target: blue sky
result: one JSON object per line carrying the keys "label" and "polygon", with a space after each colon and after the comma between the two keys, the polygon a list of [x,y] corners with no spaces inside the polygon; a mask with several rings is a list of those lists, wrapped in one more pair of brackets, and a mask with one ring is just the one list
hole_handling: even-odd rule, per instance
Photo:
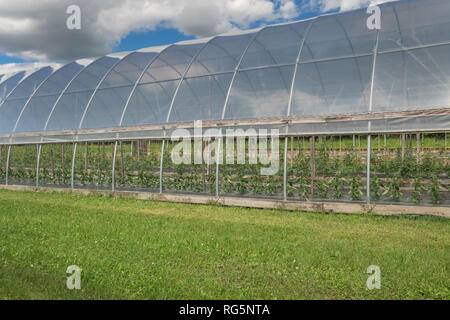
{"label": "blue sky", "polygon": [[[196,37],[180,30],[189,28],[182,25],[178,29],[172,25],[177,24],[177,19],[183,20],[183,16],[173,19],[167,24],[163,19],[157,25],[150,28],[150,32],[148,27],[127,28],[124,33],[114,39],[105,44],[99,42],[103,40],[101,38],[109,35],[109,30],[105,29],[98,39],[93,41],[93,44],[86,44],[86,46],[94,46],[99,43],[97,51],[91,50],[87,50],[84,57],[96,56],[99,51],[100,55],[105,53],[101,46],[107,50],[111,50],[115,52],[136,50],[142,48],[168,44],[195,38]],[[299,20],[309,18],[320,14],[318,6],[316,9],[300,9],[305,7],[305,3],[310,3],[314,0],[270,0],[276,4],[275,11],[280,7],[282,3],[289,2],[294,2],[299,14],[296,16],[292,16],[287,19],[282,18],[269,20],[265,19],[249,19],[249,23],[244,27],[235,25],[233,21],[230,20],[231,25],[243,29],[247,29],[259,27],[263,25],[288,21]],[[36,50],[39,53],[47,54],[46,59],[40,59],[39,54],[26,56],[24,53],[26,51],[18,49],[16,53],[6,55],[0,45],[0,65],[15,63],[43,61],[53,62],[58,61],[63,61],[52,57],[44,50],[49,50],[54,48],[48,49],[37,41],[35,49],[32,43],[25,46],[30,51]],[[198,19],[202,15],[195,12],[191,15],[190,19]],[[70,43],[65,44],[62,40],[57,41],[61,47],[70,46]],[[46,38],[49,32],[42,28],[42,38]],[[65,57],[66,62],[82,56],[75,57]],[[39,6],[30,13],[37,16],[36,10],[42,9]],[[52,22],[39,20],[38,22],[48,24]],[[17,8],[18,12],[22,12],[27,9]],[[31,42],[28,40],[24,39],[24,43]],[[66,51],[73,51],[70,47]],[[127,16],[125,19],[134,19]],[[268,0],[257,0],[261,2]],[[83,0],[78,0],[81,4]],[[145,12],[143,18],[146,19]],[[61,2],[66,0],[57,0]],[[250,10],[255,7],[249,7]],[[147,31],[138,31],[143,29]],[[30,37],[28,39],[36,40]],[[338,9],[330,11],[338,11]],[[78,43],[86,43],[82,41]],[[141,9],[138,6],[137,10]],[[161,27],[165,25],[168,27]]]}
{"label": "blue sky", "polygon": [[[163,45],[185,40],[193,39],[196,37],[186,35],[173,28],[169,29],[158,28],[157,30],[144,32],[133,32],[123,39],[118,46],[113,48],[114,53],[115,52],[136,50],[138,49],[153,46]],[[310,11],[305,11],[295,18],[283,21],[289,21],[305,19],[321,14],[316,10],[308,10]],[[271,23],[255,23],[250,26],[250,28],[255,28]],[[299,7],[301,1],[297,0],[296,2]]]}

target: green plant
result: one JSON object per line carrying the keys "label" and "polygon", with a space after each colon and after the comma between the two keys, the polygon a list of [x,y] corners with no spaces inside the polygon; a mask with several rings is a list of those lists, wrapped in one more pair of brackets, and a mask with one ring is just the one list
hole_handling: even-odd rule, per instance
{"label": "green plant", "polygon": [[333,196],[337,199],[341,199],[343,196],[344,184],[344,180],[340,171],[337,171],[335,175],[331,181],[331,187],[333,192]]}
{"label": "green plant", "polygon": [[382,194],[383,183],[382,183],[380,179],[376,173],[374,173],[374,175],[371,179],[371,193],[372,199],[376,201],[380,199]]}
{"label": "green plant", "polygon": [[356,176],[352,178],[350,184],[350,190],[349,194],[350,196],[350,200],[354,201],[357,200],[361,200],[362,196],[364,195],[362,191],[361,192],[361,188],[363,188],[363,185],[361,181],[361,178]]}
{"label": "green plant", "polygon": [[388,187],[384,194],[389,193],[391,199],[395,201],[399,201],[403,196],[403,194],[400,190],[401,186],[401,178],[399,173],[395,173],[388,184]]}
{"label": "green plant", "polygon": [[413,184],[412,199],[413,203],[418,204],[420,204],[422,201],[422,192],[427,190],[426,189],[425,187],[422,183],[422,180],[420,176],[416,176],[413,180]]}
{"label": "green plant", "polygon": [[433,204],[440,204],[441,202],[441,197],[440,190],[445,191],[445,187],[442,185],[441,184],[437,176],[436,175],[432,175],[431,180],[431,184],[429,185],[428,192],[432,197]]}

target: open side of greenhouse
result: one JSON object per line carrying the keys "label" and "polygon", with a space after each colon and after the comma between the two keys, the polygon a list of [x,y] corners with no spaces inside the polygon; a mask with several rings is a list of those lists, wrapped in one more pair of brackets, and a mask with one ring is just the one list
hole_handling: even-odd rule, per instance
{"label": "open side of greenhouse", "polygon": [[[381,4],[381,29],[368,29],[366,9],[321,16],[306,20],[163,46],[75,61],[59,68],[47,67],[34,71],[0,76],[0,184],[7,186],[28,186],[91,190],[127,191],[218,198],[257,198],[278,201],[305,201],[309,203],[376,204],[398,204],[440,208],[450,215],[449,152],[446,133],[450,128],[450,0],[410,0]],[[177,129],[194,136],[199,119],[203,121],[203,131],[218,132],[201,141],[201,157],[219,158],[221,152],[210,151],[225,149],[222,137],[228,129],[241,129],[248,134],[245,145],[246,157],[258,152],[258,144],[252,145],[251,130],[278,130],[281,140],[277,147],[269,146],[270,152],[279,154],[280,162],[278,173],[269,177],[260,175],[261,163],[239,165],[225,161],[203,161],[199,164],[175,165],[170,157],[175,144],[171,138]]]}

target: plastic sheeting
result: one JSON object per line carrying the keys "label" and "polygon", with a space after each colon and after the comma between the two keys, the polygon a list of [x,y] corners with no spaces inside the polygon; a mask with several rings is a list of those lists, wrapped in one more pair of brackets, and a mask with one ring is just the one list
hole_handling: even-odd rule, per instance
{"label": "plastic sheeting", "polygon": [[[381,120],[342,120],[340,124],[321,124],[317,119],[308,123],[283,127],[286,134],[330,134],[374,131],[395,132],[430,130],[450,130],[449,116],[450,108],[450,0],[410,0],[381,4],[381,30],[371,30],[365,25],[369,16],[365,9],[323,16],[303,21],[265,27],[261,29],[184,42],[160,48],[150,48],[118,57],[106,56],[85,65],[71,63],[54,72],[49,68],[40,70],[20,80],[4,79],[0,84],[0,143],[12,143],[114,139],[124,137],[161,138],[166,131],[163,125],[191,122],[195,120],[220,121],[234,121],[236,126],[250,119],[257,125],[259,119],[274,119],[273,128],[280,119],[328,118],[376,113]],[[416,111],[425,111],[419,122],[401,116],[384,119],[383,113]],[[443,110],[440,115],[426,116],[426,110]],[[130,127],[129,133],[117,130]],[[144,129],[130,129],[143,125]]]}
{"label": "plastic sheeting", "polygon": [[21,71],[10,76],[2,75],[2,77],[0,77],[0,105],[7,98],[10,93],[19,83],[24,77],[26,73],[25,71]]}

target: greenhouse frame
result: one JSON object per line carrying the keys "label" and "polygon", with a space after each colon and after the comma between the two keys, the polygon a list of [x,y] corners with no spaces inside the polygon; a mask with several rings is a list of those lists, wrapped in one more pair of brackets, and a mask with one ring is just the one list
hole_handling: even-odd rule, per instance
{"label": "greenhouse frame", "polygon": [[[449,158],[446,133],[450,128],[450,0],[408,0],[381,4],[381,29],[369,29],[366,22],[370,16],[366,9],[320,16],[306,20],[275,25],[163,46],[75,61],[58,68],[50,66],[35,70],[0,76],[0,184],[76,189],[148,192],[152,193],[204,195],[215,197],[263,198],[284,201],[401,204],[450,207]],[[270,150],[280,155],[280,170],[275,176],[262,176],[257,172],[264,164],[254,163],[244,166],[218,161],[225,144],[222,139],[227,129],[240,129],[246,133],[261,129],[277,130],[282,139],[277,149]],[[177,142],[170,138],[180,129],[200,141],[202,160],[205,153],[217,161],[191,165],[173,165],[170,155]],[[201,119],[203,130],[216,129],[217,135],[195,137],[195,129]],[[253,136],[247,134],[244,143],[248,158],[259,148],[251,148]],[[426,146],[426,139],[438,141],[431,147]],[[394,142],[399,142],[393,150],[388,146]]]}

